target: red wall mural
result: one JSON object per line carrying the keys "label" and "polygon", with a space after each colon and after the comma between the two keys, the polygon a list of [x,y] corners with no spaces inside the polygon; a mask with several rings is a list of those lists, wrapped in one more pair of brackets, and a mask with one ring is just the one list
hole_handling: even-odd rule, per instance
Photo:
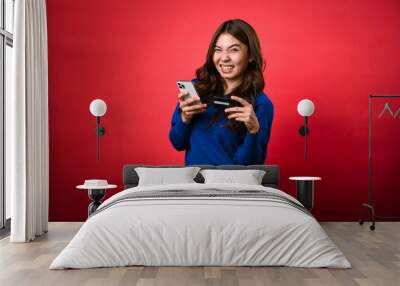
{"label": "red wall mural", "polygon": [[[47,0],[49,63],[50,184],[50,221],[82,221],[86,219],[89,200],[85,191],[79,191],[74,188],[86,179],[106,179],[120,187],[107,193],[107,197],[122,190],[122,166],[127,163],[162,164],[184,164],[184,154],[173,149],[168,139],[170,120],[177,98],[176,79],[193,79],[195,69],[202,65],[212,33],[222,21],[231,18],[241,18],[249,22],[258,32],[267,64],[265,72],[266,86],[265,90],[275,105],[275,115],[266,164],[278,164],[281,168],[281,189],[290,194],[295,194],[295,184],[288,180],[288,176],[305,175],[321,176],[323,180],[316,183],[315,205],[313,212],[319,220],[358,220],[361,203],[366,202],[368,187],[368,94],[400,94],[400,36],[400,1],[321,1],[317,0],[299,1],[262,0],[248,1],[128,1],[87,0],[83,1]],[[314,101],[316,110],[310,119],[309,160],[307,164],[303,161],[303,138],[297,133],[303,119],[297,114],[297,103],[305,97]],[[89,103],[96,98],[102,98],[108,105],[107,114],[101,119],[107,133],[101,140],[101,160],[96,162],[95,118],[89,113]],[[384,206],[396,210],[392,196],[384,199]],[[395,148],[389,148],[379,156],[393,158]],[[391,172],[388,180],[394,184],[397,172]],[[396,111],[400,105],[391,104]]]}

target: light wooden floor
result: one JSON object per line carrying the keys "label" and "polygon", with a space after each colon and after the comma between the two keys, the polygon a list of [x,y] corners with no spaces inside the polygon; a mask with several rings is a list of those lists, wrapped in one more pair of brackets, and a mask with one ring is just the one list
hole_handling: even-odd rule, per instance
{"label": "light wooden floor", "polygon": [[344,253],[354,267],[348,270],[336,269],[313,269],[282,267],[130,267],[75,270],[48,270],[48,266],[55,257],[59,253],[80,227],[82,223],[50,223],[48,234],[32,243],[10,244],[8,237],[0,241],[0,286],[16,285],[54,285],[58,286],[65,285],[71,286],[80,285],[131,285],[142,286],[165,285],[169,286],[190,285],[224,285],[228,286],[241,285],[336,285],[380,285],[385,286],[400,285],[400,222],[392,222],[378,223],[375,232],[369,231],[368,224],[361,226],[356,222],[342,222],[338,223],[322,223],[322,225],[332,239]]}

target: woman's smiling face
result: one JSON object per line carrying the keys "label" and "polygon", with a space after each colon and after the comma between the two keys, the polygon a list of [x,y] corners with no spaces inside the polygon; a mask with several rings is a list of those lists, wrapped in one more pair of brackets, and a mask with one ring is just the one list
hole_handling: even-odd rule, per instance
{"label": "woman's smiling face", "polygon": [[216,68],[223,79],[228,82],[234,82],[238,81],[241,82],[243,74],[247,67],[249,62],[248,49],[246,45],[241,42],[235,37],[228,33],[222,33],[218,38],[214,50],[213,61]]}

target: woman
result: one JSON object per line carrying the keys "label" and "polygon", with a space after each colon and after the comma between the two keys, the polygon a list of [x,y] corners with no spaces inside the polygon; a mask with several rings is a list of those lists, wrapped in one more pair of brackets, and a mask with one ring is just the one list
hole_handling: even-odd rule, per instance
{"label": "woman", "polygon": [[[264,83],[263,73],[264,64],[258,38],[255,31],[249,24],[242,20],[227,20],[219,26],[210,43],[205,64],[196,71],[197,79],[193,81],[200,97],[186,97],[187,93],[178,93],[179,102],[172,117],[172,124],[169,136],[174,148],[179,151],[186,150],[185,159],[185,165],[195,165],[208,164],[215,165],[238,164],[242,165],[263,164],[266,158],[268,141],[269,141],[273,116],[273,105],[269,98],[263,93]],[[214,96],[226,96],[239,103],[237,107],[221,108],[213,104]]]}

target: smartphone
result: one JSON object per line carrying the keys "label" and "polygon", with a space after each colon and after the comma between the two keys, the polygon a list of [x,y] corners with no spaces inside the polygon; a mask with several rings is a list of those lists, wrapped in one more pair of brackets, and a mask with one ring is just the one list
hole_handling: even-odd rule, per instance
{"label": "smartphone", "polygon": [[178,80],[177,83],[178,88],[181,92],[186,91],[188,92],[188,97],[198,96],[198,94],[194,85],[190,80]]}
{"label": "smartphone", "polygon": [[240,107],[242,106],[239,102],[234,100],[229,97],[223,97],[215,96],[213,102],[215,106],[223,108],[234,107]]}

